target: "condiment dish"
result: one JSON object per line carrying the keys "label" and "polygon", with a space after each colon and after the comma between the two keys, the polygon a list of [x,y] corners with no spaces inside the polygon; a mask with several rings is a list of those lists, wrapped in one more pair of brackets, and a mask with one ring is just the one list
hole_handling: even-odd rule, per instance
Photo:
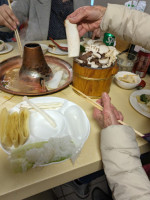
{"label": "condiment dish", "polygon": [[125,89],[133,89],[138,86],[141,81],[141,79],[138,74],[137,76],[135,73],[125,71],[121,71],[116,74],[114,79],[117,85],[122,88]]}

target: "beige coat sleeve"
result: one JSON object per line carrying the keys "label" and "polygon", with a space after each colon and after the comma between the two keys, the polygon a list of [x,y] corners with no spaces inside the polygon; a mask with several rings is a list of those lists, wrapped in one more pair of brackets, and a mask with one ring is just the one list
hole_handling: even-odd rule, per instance
{"label": "beige coat sleeve", "polygon": [[101,24],[101,28],[104,32],[108,32],[120,37],[121,38],[133,44],[136,44],[141,46],[146,49],[150,50],[150,15],[136,10],[131,10],[128,8],[122,5],[112,4],[108,4],[106,11]]}
{"label": "beige coat sleeve", "polygon": [[119,125],[112,125],[102,130],[101,135],[101,146],[102,160],[104,165],[104,169],[108,182],[113,194],[115,200],[150,200],[150,183],[146,174],[142,166],[140,159],[140,154],[135,135],[133,129],[127,126]]}

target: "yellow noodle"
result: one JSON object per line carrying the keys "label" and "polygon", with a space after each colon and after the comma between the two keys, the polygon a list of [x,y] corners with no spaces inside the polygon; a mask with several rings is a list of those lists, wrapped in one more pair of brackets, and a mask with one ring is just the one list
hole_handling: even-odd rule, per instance
{"label": "yellow noodle", "polygon": [[6,126],[6,131],[4,135],[4,138],[2,142],[5,146],[10,147],[12,146],[12,142],[10,136],[10,131],[12,127],[11,126],[11,117],[9,113],[7,122],[5,126]]}
{"label": "yellow noodle", "polygon": [[20,144],[24,144],[28,138],[29,136],[29,113],[28,109],[24,108],[20,110],[19,117],[19,127],[20,125],[19,130],[19,142]]}
{"label": "yellow noodle", "polygon": [[12,144],[16,147],[20,146],[19,145],[19,113],[17,112],[13,112],[10,116],[10,129],[11,127],[9,134],[10,134],[10,138],[12,142]]}
{"label": "yellow noodle", "polygon": [[0,140],[3,145],[5,139],[3,138],[5,138],[6,128],[8,117],[9,114],[6,108],[3,108],[0,114]]}

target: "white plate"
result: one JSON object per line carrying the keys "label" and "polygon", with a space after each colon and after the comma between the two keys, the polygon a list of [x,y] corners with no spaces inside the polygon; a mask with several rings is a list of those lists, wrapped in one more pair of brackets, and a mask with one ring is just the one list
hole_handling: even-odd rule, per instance
{"label": "white plate", "polygon": [[40,45],[42,49],[44,55],[48,50],[48,45],[44,44],[40,44]]}
{"label": "white plate", "polygon": [[13,48],[13,46],[9,44],[5,43],[6,46],[4,50],[0,51],[0,54],[4,54],[10,52]]}
{"label": "white plate", "polygon": [[150,112],[148,112],[148,109],[146,105],[144,104],[139,103],[137,100],[136,96],[139,96],[143,94],[147,94],[150,95],[150,90],[145,90],[141,89],[143,90],[138,90],[134,92],[130,95],[130,102],[134,109],[136,110],[141,114],[149,118],[150,118]]}
{"label": "white plate", "polygon": [[[49,52],[56,55],[68,55],[68,53],[59,49],[60,48],[55,47],[55,49],[54,49],[50,47],[48,47],[48,52]],[[63,43],[59,43],[59,45],[64,47],[68,47],[68,45]]]}
{"label": "white plate", "polygon": [[[71,136],[73,141],[74,141],[74,144],[78,146],[78,150],[80,151],[81,149],[88,137],[90,132],[90,124],[88,119],[84,111],[79,106],[72,102],[65,99],[54,97],[37,97],[39,98],[34,98],[29,100],[36,104],[40,103],[44,104],[45,103],[49,103],[50,104],[56,102],[62,103],[62,106],[53,110],[47,109],[44,110],[52,117],[56,124],[56,128],[54,128],[38,113],[34,110],[30,110],[29,126],[30,134],[29,138],[25,144],[28,144],[36,142],[46,141],[50,138],[55,138],[67,136]],[[23,104],[26,104],[26,102],[21,102],[11,109],[10,112],[15,112],[15,111],[19,112],[20,108]],[[3,146],[2,149],[8,154],[10,154],[10,150],[14,149],[14,147],[9,148],[5,150]]]}

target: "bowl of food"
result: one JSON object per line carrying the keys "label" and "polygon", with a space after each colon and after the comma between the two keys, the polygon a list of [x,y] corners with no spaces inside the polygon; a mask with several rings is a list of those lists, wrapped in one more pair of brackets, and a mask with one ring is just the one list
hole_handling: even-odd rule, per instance
{"label": "bowl of food", "polygon": [[0,51],[1,51],[5,49],[5,45],[4,41],[0,40]]}
{"label": "bowl of food", "polygon": [[78,57],[74,59],[73,68],[73,86],[80,91],[91,98],[99,98],[103,92],[109,92],[113,76],[117,73],[118,69],[117,65],[115,63],[117,56],[119,52],[117,51],[115,47],[111,46],[107,46],[99,40],[89,40],[84,43],[82,43],[82,51]]}
{"label": "bowl of food", "polygon": [[121,71],[119,72],[115,75],[115,81],[118,86],[124,89],[133,89],[138,86],[141,81],[141,79],[138,74],[137,76],[135,73],[125,71]]}

